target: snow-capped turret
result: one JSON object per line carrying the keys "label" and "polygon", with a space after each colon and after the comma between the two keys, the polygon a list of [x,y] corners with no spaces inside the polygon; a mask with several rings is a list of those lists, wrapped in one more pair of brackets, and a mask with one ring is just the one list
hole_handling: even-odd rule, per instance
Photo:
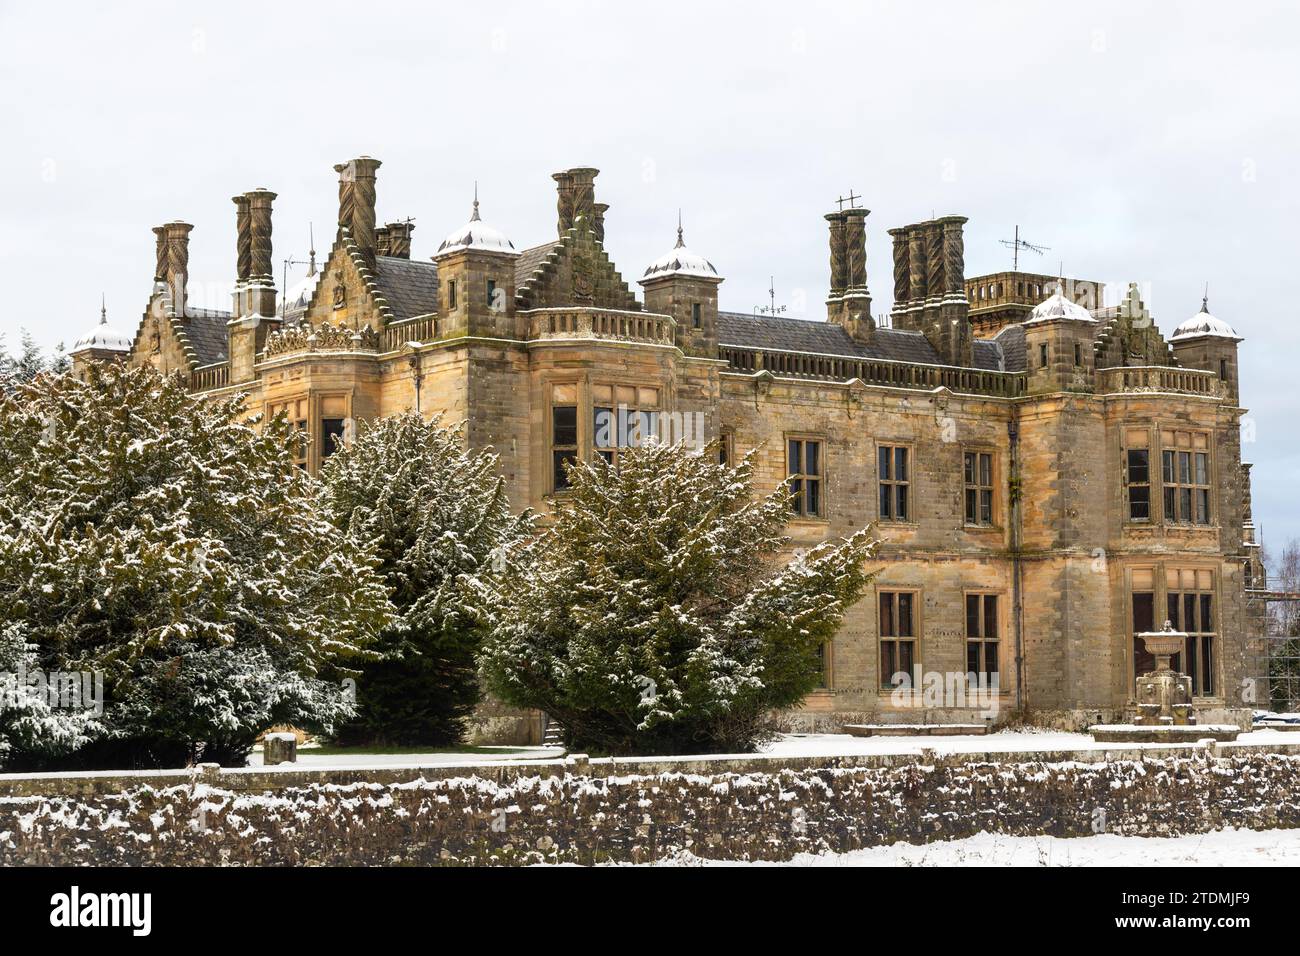
{"label": "snow-capped turret", "polygon": [[1064,280],[1060,279],[1055,294],[1033,308],[1025,324],[1043,321],[1056,320],[1068,320],[1094,322],[1096,321],[1087,309],[1072,301],[1064,295]]}
{"label": "snow-capped turret", "polygon": [[710,279],[722,279],[712,263],[703,256],[693,252],[685,246],[680,218],[676,244],[672,249],[654,261],[646,268],[641,282],[671,275],[693,276]]}
{"label": "snow-capped turret", "polygon": [[107,321],[106,307],[102,300],[101,305],[101,316],[99,322],[77,340],[69,355],[74,355],[85,352],[97,351],[119,353],[129,353],[133,346],[133,337],[109,325]]}
{"label": "snow-capped turret", "polygon": [[447,235],[438,248],[436,258],[448,253],[467,249],[517,255],[515,247],[505,234],[485,223],[480,219],[478,198],[476,188],[471,218],[465,225]]}
{"label": "snow-capped turret", "polygon": [[1241,341],[1240,337],[1229,324],[1217,318],[1208,312],[1208,293],[1203,299],[1202,306],[1199,312],[1178,326],[1170,340],[1174,342],[1207,336],[1226,338]]}

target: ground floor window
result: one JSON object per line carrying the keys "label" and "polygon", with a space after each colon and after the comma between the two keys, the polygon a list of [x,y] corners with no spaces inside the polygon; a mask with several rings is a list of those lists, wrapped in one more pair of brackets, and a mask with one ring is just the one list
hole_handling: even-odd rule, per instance
{"label": "ground floor window", "polygon": [[999,665],[999,597],[993,594],[967,594],[966,603],[967,672],[985,686],[991,686],[998,681]]}
{"label": "ground floor window", "polygon": [[[1217,688],[1215,658],[1217,633],[1213,572],[1208,569],[1166,568],[1159,574],[1157,569],[1136,569],[1131,572],[1130,600],[1132,611],[1133,645],[1133,679],[1155,669],[1155,658],[1146,649],[1138,634],[1162,629],[1165,621],[1188,635],[1184,652],[1171,657],[1170,666],[1192,678],[1193,693],[1198,696],[1213,696]],[[1157,616],[1156,607],[1163,607],[1164,614]]]}
{"label": "ground floor window", "polygon": [[880,684],[883,689],[895,687],[895,674],[904,673],[911,677],[916,661],[915,593],[903,591],[883,591],[878,594],[880,650]]}

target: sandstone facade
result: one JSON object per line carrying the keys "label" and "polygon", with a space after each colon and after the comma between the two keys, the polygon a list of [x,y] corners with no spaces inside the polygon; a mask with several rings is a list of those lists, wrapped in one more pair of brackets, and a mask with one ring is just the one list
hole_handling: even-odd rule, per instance
{"label": "sandstone facade", "polygon": [[[722,311],[718,296],[722,275],[682,241],[644,272],[639,299],[604,251],[606,205],[595,202],[593,168],[559,172],[557,238],[522,250],[478,217],[448,236],[430,262],[411,259],[411,222],[376,226],[377,159],[340,164],[340,225],[323,267],[279,301],[269,271],[271,193],[261,189],[237,197],[236,292],[231,314],[191,309],[184,299],[189,224],[159,227],[156,285],[126,360],[184,374],[203,395],[246,394],[249,411],[287,414],[314,438],[303,467],[315,471],[351,422],[413,410],[467,423],[467,442],[497,452],[515,506],[547,511],[563,493],[563,461],[618,454],[602,423],[626,421],[717,444],[719,455],[756,455],[758,488],[767,493],[795,474],[802,507],[789,526],[792,550],[876,524],[880,575],[825,651],[825,684],[787,722],[808,730],[867,720],[995,720],[1021,715],[1064,726],[1120,718],[1132,705],[1135,678],[1147,661],[1136,634],[1168,619],[1195,635],[1181,664],[1195,676],[1198,708],[1213,713],[1251,706],[1249,645],[1261,618],[1246,596],[1264,585],[1250,518],[1248,466],[1241,463],[1235,333],[1160,335],[1133,286],[1118,306],[1102,307],[1101,286],[1020,273],[965,277],[961,216],[893,228],[895,301],[888,319],[873,317],[865,256],[865,208],[830,213],[830,275],[826,322]],[[955,696],[952,675],[997,674],[995,696]],[[908,671],[918,693],[899,695],[897,672]],[[922,694],[929,674],[945,679],[943,694]],[[89,351],[73,356],[78,368],[105,355]],[[519,722],[521,740],[536,734],[536,720]]]}

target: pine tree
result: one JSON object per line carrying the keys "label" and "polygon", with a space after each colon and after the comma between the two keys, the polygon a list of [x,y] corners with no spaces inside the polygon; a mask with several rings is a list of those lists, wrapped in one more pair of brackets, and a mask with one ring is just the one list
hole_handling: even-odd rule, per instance
{"label": "pine tree", "polygon": [[[182,380],[145,369],[97,368],[86,384],[69,376],[41,376],[0,401],[0,630],[17,624],[46,672],[102,671],[107,701],[93,741],[64,760],[77,765],[175,765],[190,758],[240,764],[260,731],[279,722],[325,730],[353,713],[349,696],[338,682],[390,618],[390,606],[372,554],[336,530],[320,513],[313,482],[291,464],[300,437],[281,416],[256,428],[237,398],[206,404],[189,397]],[[36,759],[14,752],[10,763]]]}
{"label": "pine tree", "polygon": [[353,442],[332,454],[322,472],[324,511],[340,529],[375,548],[399,618],[382,634],[376,648],[384,657],[364,665],[358,683],[358,717],[339,732],[340,741],[408,745],[456,744],[479,697],[475,661],[479,632],[465,605],[469,592],[463,579],[489,567],[494,555],[517,541],[531,527],[531,515],[513,516],[494,454],[466,452],[462,430],[410,414],[363,424]]}
{"label": "pine tree", "polygon": [[752,493],[753,455],[733,469],[676,445],[623,450],[617,469],[600,460],[569,469],[571,489],[557,506],[553,522],[540,536],[512,552],[501,574],[481,580],[483,622],[488,631],[480,659],[485,688],[512,705],[542,709],[562,723],[570,747],[612,754],[749,751],[770,733],[770,712],[795,705],[817,685],[820,675],[818,649],[833,636],[847,608],[857,600],[871,577],[863,567],[874,546],[864,531],[779,563],[789,511],[788,489],[759,500]]}

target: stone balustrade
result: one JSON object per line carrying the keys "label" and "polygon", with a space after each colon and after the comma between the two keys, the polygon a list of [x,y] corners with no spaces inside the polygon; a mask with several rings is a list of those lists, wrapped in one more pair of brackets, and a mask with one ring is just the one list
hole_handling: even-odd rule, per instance
{"label": "stone balustrade", "polygon": [[851,357],[723,346],[720,355],[736,371],[753,373],[766,370],[778,377],[830,381],[847,381],[857,378],[867,385],[930,390],[943,386],[956,393],[1010,397],[1024,394],[1024,374]]}
{"label": "stone balustrade", "polygon": [[1213,372],[1205,370],[1158,366],[1125,366],[1097,370],[1097,392],[1102,393],[1173,393],[1219,397],[1222,393],[1221,384]]}
{"label": "stone balustrade", "polygon": [[600,309],[547,308],[527,311],[529,340],[564,339],[574,338],[623,341],[662,345],[673,345],[675,322],[671,316],[653,313]]}
{"label": "stone balustrade", "polygon": [[230,370],[228,361],[195,369],[190,374],[190,392],[200,392],[221,388],[230,384]]}

